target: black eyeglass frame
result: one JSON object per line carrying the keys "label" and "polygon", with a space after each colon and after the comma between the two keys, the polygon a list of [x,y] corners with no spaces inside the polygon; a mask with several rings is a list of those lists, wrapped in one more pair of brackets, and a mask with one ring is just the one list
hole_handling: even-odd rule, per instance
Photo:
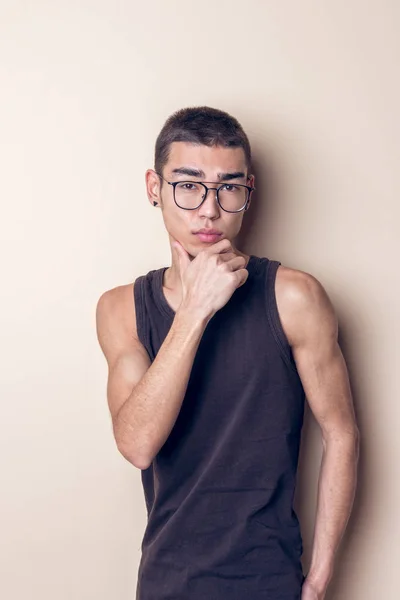
{"label": "black eyeglass frame", "polygon": [[[176,205],[183,210],[196,210],[203,204],[207,197],[208,192],[211,188],[216,191],[217,202],[221,209],[227,212],[232,213],[236,213],[241,212],[247,208],[250,198],[251,192],[256,189],[255,187],[234,183],[230,184],[227,182],[223,183],[217,187],[209,187],[202,182],[198,181],[188,180],[183,180],[172,182],[168,181],[160,174],[156,172],[158,176],[169,184],[173,186],[173,198]],[[202,185],[205,189],[205,194],[203,199],[197,207],[191,208],[185,208],[179,205],[176,200],[175,195],[175,188],[178,183],[196,183]],[[243,207],[235,211],[231,211],[224,209],[220,203],[219,196],[219,190],[226,185],[233,185],[237,186],[244,187],[248,190],[248,194],[247,198]],[[247,177],[248,180],[251,177]]]}

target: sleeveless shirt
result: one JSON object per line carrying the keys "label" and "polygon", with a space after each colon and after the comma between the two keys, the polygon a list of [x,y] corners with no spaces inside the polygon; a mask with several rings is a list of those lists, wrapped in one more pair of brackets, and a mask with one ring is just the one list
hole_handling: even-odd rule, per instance
{"label": "sleeveless shirt", "polygon": [[[135,600],[300,600],[304,578],[301,561],[303,546],[299,521],[293,506],[305,397],[304,391],[289,344],[280,321],[275,294],[275,278],[280,261],[249,255],[247,280],[208,322],[199,344],[180,411],[169,436],[148,468],[140,471],[147,513],[147,522],[142,542]],[[134,284],[137,335],[153,361],[171,326],[175,313],[166,300],[163,289],[163,273],[169,267],[161,267],[137,278]]]}

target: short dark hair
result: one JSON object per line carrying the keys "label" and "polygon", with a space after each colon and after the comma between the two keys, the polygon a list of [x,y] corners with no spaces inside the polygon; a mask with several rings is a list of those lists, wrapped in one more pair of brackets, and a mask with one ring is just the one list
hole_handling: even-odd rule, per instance
{"label": "short dark hair", "polygon": [[206,106],[198,106],[179,109],[167,119],[156,140],[155,149],[154,170],[163,175],[163,169],[168,160],[171,143],[181,141],[209,146],[238,147],[243,148],[248,172],[251,168],[251,147],[247,136],[237,119],[226,112],[218,109]]}

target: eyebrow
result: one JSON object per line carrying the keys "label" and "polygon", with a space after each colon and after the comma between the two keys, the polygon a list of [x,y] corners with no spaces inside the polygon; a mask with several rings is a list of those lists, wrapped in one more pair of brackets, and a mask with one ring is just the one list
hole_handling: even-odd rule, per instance
{"label": "eyebrow", "polygon": [[[194,168],[186,167],[180,167],[172,170],[172,173],[190,176],[193,177],[200,177],[204,178],[206,176],[203,170]],[[245,178],[245,173],[241,171],[234,172],[223,172],[217,173],[218,180],[221,181],[225,180],[225,181],[233,179],[241,178]]]}

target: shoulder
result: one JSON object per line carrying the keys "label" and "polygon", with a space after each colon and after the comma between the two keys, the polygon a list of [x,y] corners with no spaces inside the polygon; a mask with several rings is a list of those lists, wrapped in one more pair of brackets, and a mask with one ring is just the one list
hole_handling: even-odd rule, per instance
{"label": "shoulder", "polygon": [[111,338],[122,341],[127,338],[137,337],[135,304],[134,299],[134,282],[114,287],[102,293],[97,302],[96,307],[96,325],[99,342],[102,346],[108,344]]}
{"label": "shoulder", "polygon": [[337,337],[337,315],[327,292],[321,282],[313,274],[281,265],[277,268],[275,287],[276,298],[280,319],[290,345],[294,346],[303,344],[309,337],[324,333],[333,337]]}

